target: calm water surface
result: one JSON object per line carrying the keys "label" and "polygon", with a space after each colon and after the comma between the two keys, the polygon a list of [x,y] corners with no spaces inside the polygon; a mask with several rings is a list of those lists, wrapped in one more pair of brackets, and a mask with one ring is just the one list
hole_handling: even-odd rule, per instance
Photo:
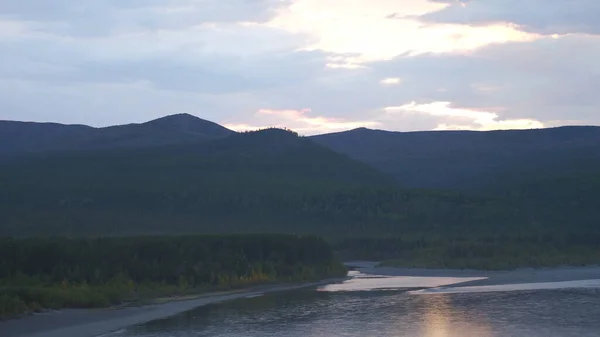
{"label": "calm water surface", "polygon": [[594,285],[600,282],[595,281],[578,288],[569,288],[514,291],[514,285],[509,292],[499,289],[492,291],[407,292],[403,289],[426,281],[428,287],[458,282],[447,278],[386,278],[359,277],[360,276],[341,285],[332,285],[320,288],[272,294],[199,308],[178,316],[134,327],[114,335],[121,337],[182,337],[187,336],[236,337],[266,337],[270,336],[297,337],[355,336],[458,337],[490,337],[494,336],[521,337],[551,337],[555,336],[600,337],[600,289]]}

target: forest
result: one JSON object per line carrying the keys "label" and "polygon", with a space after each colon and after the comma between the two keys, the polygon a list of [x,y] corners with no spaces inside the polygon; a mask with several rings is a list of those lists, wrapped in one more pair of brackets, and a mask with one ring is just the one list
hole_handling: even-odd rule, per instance
{"label": "forest", "polygon": [[548,234],[478,235],[461,235],[443,236],[423,234],[419,235],[399,237],[367,237],[341,240],[335,245],[341,257],[382,261],[382,265],[418,268],[437,268],[491,270],[509,270],[519,268],[535,268],[561,266],[576,266],[595,265],[600,263],[600,234],[573,233]]}
{"label": "forest", "polygon": [[8,318],[45,309],[104,307],[147,298],[188,294],[278,282],[303,281],[345,276],[346,271],[343,265],[337,261],[330,246],[323,240],[313,236],[255,234],[251,235],[158,236],[73,239],[55,238],[0,239],[0,318]]}
{"label": "forest", "polygon": [[0,163],[0,236],[39,239],[55,236],[82,238],[180,235],[273,233],[297,235],[318,235],[332,245],[340,258],[385,260],[389,264],[408,266],[495,269],[510,269],[520,267],[599,264],[600,220],[600,171],[591,166],[586,170],[562,170],[554,174],[539,175],[524,182],[504,184],[501,191],[477,194],[465,191],[418,189],[405,188],[396,180],[370,166],[318,145],[309,139],[286,130],[268,129],[190,144],[168,145],[137,149],[110,149],[91,151],[35,154]]}

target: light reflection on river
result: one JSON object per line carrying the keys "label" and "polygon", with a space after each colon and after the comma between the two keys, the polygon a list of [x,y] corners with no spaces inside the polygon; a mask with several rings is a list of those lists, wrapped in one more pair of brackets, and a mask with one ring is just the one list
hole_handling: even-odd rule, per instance
{"label": "light reflection on river", "polygon": [[413,277],[415,276],[406,277],[364,274],[352,270],[349,274],[352,278],[344,282],[326,285],[318,288],[317,291],[326,291],[330,292],[345,291],[361,291],[384,290],[415,289],[413,288],[430,288],[467,282],[485,279],[484,277],[464,277],[460,278],[456,277]]}
{"label": "light reflection on river", "polygon": [[[203,307],[178,316],[131,328],[116,336],[173,337],[193,336],[236,337],[264,337],[273,336],[296,337],[361,336],[436,337],[593,337],[600,337],[600,290],[596,288],[562,289],[463,293],[432,293],[424,295],[412,295],[400,289],[407,288],[407,280],[398,279],[394,286],[389,279],[358,277],[341,285],[310,289],[278,293]],[[449,280],[438,280],[426,280],[446,285]],[[386,291],[376,290],[378,284],[382,286]],[[355,285],[354,292],[348,284]]]}

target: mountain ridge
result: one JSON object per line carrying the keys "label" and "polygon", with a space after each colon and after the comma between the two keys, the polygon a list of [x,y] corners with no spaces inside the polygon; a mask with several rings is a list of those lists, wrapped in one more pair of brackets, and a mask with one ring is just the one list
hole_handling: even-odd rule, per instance
{"label": "mountain ridge", "polygon": [[65,124],[46,122],[40,123],[34,122],[0,121],[0,155],[13,155],[51,151],[90,150],[124,147],[148,147],[160,145],[200,141],[225,137],[235,132],[217,124],[189,114],[174,114],[142,123],[135,123],[102,127],[97,127],[75,124]]}
{"label": "mountain ridge", "polygon": [[[525,184],[529,181],[587,171],[600,170],[600,126],[582,125],[525,130],[503,130],[481,131],[458,130],[442,131],[392,131],[362,128],[305,137],[313,142],[368,165],[385,174],[394,177],[403,187],[468,191],[501,190]],[[185,113],[166,116],[145,122],[97,128],[73,124],[0,121],[0,161],[17,156],[36,154],[46,155],[63,151],[85,151],[128,148],[150,148],[161,146],[188,144],[192,146],[211,140],[227,138],[238,133],[213,122]],[[265,132],[261,137],[265,140],[270,132]]]}
{"label": "mountain ridge", "polygon": [[[415,188],[424,188],[470,190],[494,187],[496,177],[503,176],[509,185],[518,183],[520,172],[527,172],[522,180],[532,179],[538,170],[540,174],[549,175],[553,170],[559,173],[570,171],[582,171],[586,169],[585,161],[600,171],[600,127],[592,126],[566,126],[553,128],[524,130],[470,131],[439,131],[397,132],[362,129],[310,137],[313,141],[368,164],[387,174],[394,176],[404,186]],[[570,165],[569,161],[578,165]]]}
{"label": "mountain ridge", "polygon": [[[24,128],[35,129],[34,131],[45,131],[39,129],[50,129],[51,133],[49,136],[76,137],[69,142],[78,141],[90,142],[90,139],[76,139],[82,133],[89,132],[93,135],[87,137],[112,137],[100,134],[110,130],[116,138],[121,132],[126,136],[137,136],[134,131],[141,132],[165,132],[170,136],[174,137],[179,134],[195,135],[199,138],[220,138],[237,133],[217,123],[186,113],[179,113],[168,115],[144,122],[123,124],[101,127],[97,127],[81,124],[67,124],[52,122],[19,121],[11,120],[0,120],[0,144],[9,142],[2,142],[11,136],[20,136],[24,138],[23,133],[30,132],[25,136],[33,136],[31,131]],[[318,141],[327,137],[348,136],[358,135],[365,136],[382,135],[387,137],[398,136],[404,137],[417,135],[424,136],[443,136],[472,135],[485,136],[505,134],[536,134],[548,132],[561,132],[567,130],[600,130],[600,126],[586,125],[571,125],[546,128],[522,130],[517,129],[511,130],[489,130],[485,131],[473,130],[434,130],[412,131],[395,131],[362,127],[349,130],[308,136],[308,138]],[[42,150],[53,147],[53,143],[45,145]],[[0,146],[0,153],[7,152],[6,147]],[[43,135],[37,135],[47,141],[52,139]],[[61,148],[65,144],[58,144],[57,148]],[[182,141],[190,141],[193,139],[182,139]],[[127,130],[133,134],[128,134],[124,130]],[[36,143],[45,143],[41,140]],[[115,144],[116,147],[123,144]],[[161,133],[159,136],[164,137]]]}
{"label": "mountain ridge", "polygon": [[[593,264],[600,261],[600,230],[597,225],[600,213],[600,145],[597,128],[567,128],[510,132],[435,132],[399,133],[361,129],[357,131],[302,138],[295,132],[274,128],[251,132],[229,133],[208,139],[184,132],[187,127],[204,129],[205,123],[189,123],[190,116],[181,115],[117,132],[109,148],[78,146],[81,151],[45,152],[41,155],[0,162],[0,221],[0,236],[106,236],[207,233],[287,233],[320,235],[339,245],[342,251],[357,259],[377,259],[400,258],[414,266],[486,268],[503,268],[565,264]],[[89,132],[86,127],[72,127],[69,132]],[[160,139],[174,134],[177,130],[176,142]],[[133,138],[139,144],[152,146],[131,146]]]}

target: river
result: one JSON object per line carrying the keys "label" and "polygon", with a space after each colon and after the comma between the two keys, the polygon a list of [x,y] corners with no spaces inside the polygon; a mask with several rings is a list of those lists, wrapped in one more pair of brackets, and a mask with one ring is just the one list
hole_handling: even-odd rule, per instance
{"label": "river", "polygon": [[[169,318],[155,321],[113,333],[111,337],[185,337],[189,336],[224,337],[319,337],[340,336],[455,337],[586,337],[600,337],[600,280],[588,280],[575,282],[518,284],[514,285],[455,287],[447,288],[443,286],[460,282],[475,281],[479,278],[415,277],[375,276],[355,272],[349,281],[314,288],[275,293],[206,306]],[[424,291],[414,288],[433,287]]]}

